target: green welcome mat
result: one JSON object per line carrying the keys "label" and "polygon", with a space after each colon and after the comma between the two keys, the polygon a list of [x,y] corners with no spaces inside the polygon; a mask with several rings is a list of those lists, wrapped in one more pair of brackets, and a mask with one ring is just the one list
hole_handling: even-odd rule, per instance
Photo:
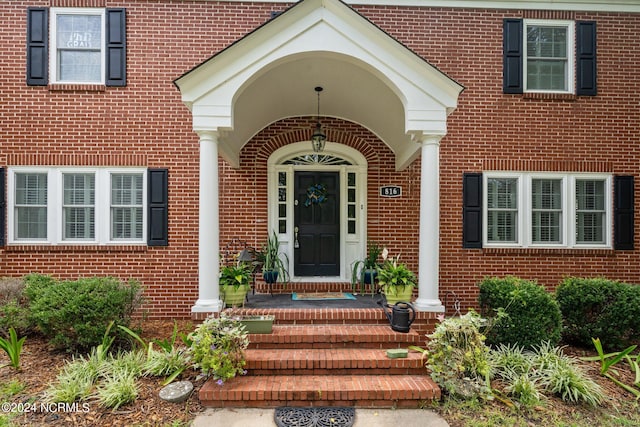
{"label": "green welcome mat", "polygon": [[341,292],[312,292],[308,293],[292,293],[292,300],[297,301],[306,301],[329,300],[356,300],[356,298],[353,294],[349,293]]}

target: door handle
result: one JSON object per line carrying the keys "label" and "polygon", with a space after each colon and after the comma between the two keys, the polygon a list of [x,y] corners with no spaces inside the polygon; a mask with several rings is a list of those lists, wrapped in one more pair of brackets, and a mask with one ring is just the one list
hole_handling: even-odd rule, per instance
{"label": "door handle", "polygon": [[294,227],[294,247],[295,249],[299,248],[298,235],[299,229],[296,225],[296,227]]}

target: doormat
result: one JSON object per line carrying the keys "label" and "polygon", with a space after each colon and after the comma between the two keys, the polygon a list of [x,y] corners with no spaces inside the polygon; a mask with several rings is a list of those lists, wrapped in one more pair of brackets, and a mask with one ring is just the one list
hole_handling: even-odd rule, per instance
{"label": "doormat", "polygon": [[349,293],[341,292],[312,292],[308,293],[292,293],[292,300],[297,301],[303,301],[326,300],[356,300],[356,298],[353,294]]}
{"label": "doormat", "polygon": [[311,407],[307,408],[293,407],[280,407],[275,409],[275,421],[278,427],[349,427],[353,426],[355,418],[355,408],[347,407]]}

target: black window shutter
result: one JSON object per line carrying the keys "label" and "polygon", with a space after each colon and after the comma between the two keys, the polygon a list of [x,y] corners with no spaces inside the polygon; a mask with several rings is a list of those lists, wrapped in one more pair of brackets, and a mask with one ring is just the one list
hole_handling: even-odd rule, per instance
{"label": "black window shutter", "polygon": [[482,248],[482,202],[483,198],[482,191],[482,173],[465,173],[463,176],[463,248]]}
{"label": "black window shutter", "polygon": [[126,13],[124,8],[108,8],[106,11],[106,25],[107,29],[106,40],[106,86],[126,86]]}
{"label": "black window shutter", "polygon": [[576,80],[577,84],[576,95],[597,96],[597,78],[596,43],[596,23],[591,21],[578,21],[576,24]]}
{"label": "black window shutter", "polygon": [[504,19],[503,24],[503,92],[509,94],[523,94],[523,23],[522,19]]}
{"label": "black window shutter", "polygon": [[27,8],[27,60],[26,58],[27,85],[36,86],[46,86],[48,83],[48,8]]}
{"label": "black window shutter", "polygon": [[634,176],[614,176],[614,249],[619,250],[634,250]]}
{"label": "black window shutter", "polygon": [[148,222],[148,246],[168,246],[168,169],[148,169]]}
{"label": "black window shutter", "polygon": [[0,247],[5,246],[6,242],[6,233],[5,235],[6,227],[6,201],[5,178],[5,169],[0,167]]}

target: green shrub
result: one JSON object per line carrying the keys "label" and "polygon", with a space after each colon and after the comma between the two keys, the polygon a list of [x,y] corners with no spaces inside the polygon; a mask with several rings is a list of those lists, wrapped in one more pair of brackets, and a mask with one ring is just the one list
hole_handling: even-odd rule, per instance
{"label": "green shrub", "polygon": [[132,313],[138,308],[141,302],[141,288],[139,283],[132,280],[126,283],[110,277],[80,279],[76,281],[66,281],[58,282],[38,276],[28,280],[26,291],[29,295],[31,316],[41,331],[56,348],[74,352],[81,351],[100,344],[111,321],[118,325],[130,326]]}
{"label": "green shrub", "polygon": [[563,318],[563,337],[566,342],[586,347],[592,347],[592,338],[599,338],[605,348],[612,350],[620,350],[632,344],[637,344],[640,336],[640,287],[602,278],[577,278],[571,277],[563,280],[556,292],[556,298],[559,304]]}
{"label": "green shrub", "polygon": [[27,335],[33,330],[33,326],[29,319],[28,301],[24,294],[25,283],[23,279],[5,277],[0,279],[0,337],[9,337],[9,331],[12,327],[19,335]]}
{"label": "green shrub", "polygon": [[479,302],[482,316],[489,319],[489,326],[486,331],[487,343],[491,345],[504,344],[516,344],[529,348],[544,342],[549,342],[555,346],[561,338],[561,314],[557,303],[551,294],[542,287],[534,282],[514,277],[503,278],[485,278],[480,284]]}

